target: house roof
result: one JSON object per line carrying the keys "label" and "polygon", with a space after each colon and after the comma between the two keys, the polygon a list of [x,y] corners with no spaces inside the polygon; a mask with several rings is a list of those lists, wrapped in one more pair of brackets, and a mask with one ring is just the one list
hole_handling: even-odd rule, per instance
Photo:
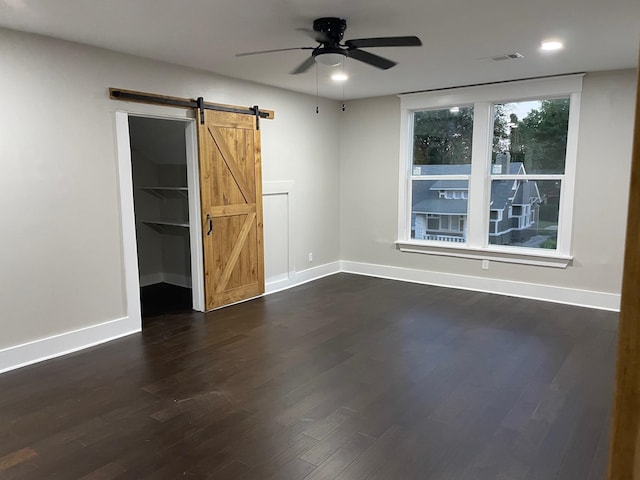
{"label": "house roof", "polygon": [[491,191],[491,203],[490,210],[502,209],[511,197],[517,193],[511,189],[514,184],[514,180],[501,180],[499,181],[493,181]]}
{"label": "house roof", "polygon": [[[413,182],[412,197],[412,211],[416,213],[449,214],[467,214],[467,199],[440,199],[439,190],[450,190],[463,191],[468,189],[468,180],[435,180],[421,180]],[[535,181],[521,182],[516,191],[512,190],[515,180],[494,180],[492,184],[491,197],[491,210],[502,210],[511,198],[514,197],[513,204],[527,204],[529,198],[540,198]],[[420,165],[422,175],[469,175],[471,165]],[[524,171],[523,163],[519,162],[511,162],[508,174],[514,175]]]}
{"label": "house roof", "polygon": [[533,181],[526,182],[522,182],[519,187],[514,198],[513,203],[517,205],[522,204],[529,204],[529,199],[534,198],[539,200],[540,196],[537,185],[537,182]]}
{"label": "house roof", "polygon": [[452,200],[438,199],[426,199],[413,206],[412,211],[415,213],[438,214],[451,214],[455,215],[460,214],[467,215],[467,200],[456,199]]}
{"label": "house roof", "polygon": [[464,180],[440,180],[436,181],[431,185],[430,190],[464,190],[464,191],[468,190],[468,181]]}

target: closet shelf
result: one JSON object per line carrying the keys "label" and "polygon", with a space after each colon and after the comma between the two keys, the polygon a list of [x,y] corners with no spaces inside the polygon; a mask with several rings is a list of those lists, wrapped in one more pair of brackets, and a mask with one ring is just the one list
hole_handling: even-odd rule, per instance
{"label": "closet shelf", "polygon": [[178,194],[185,197],[188,197],[188,187],[180,187],[158,186],[145,186],[137,188],[140,190],[146,191],[158,197],[162,198],[172,194]]}
{"label": "closet shelf", "polygon": [[144,220],[141,220],[141,222],[148,225],[152,227],[157,227],[161,229],[168,227],[172,227],[189,228],[190,226],[188,221],[178,220],[173,220],[148,219]]}

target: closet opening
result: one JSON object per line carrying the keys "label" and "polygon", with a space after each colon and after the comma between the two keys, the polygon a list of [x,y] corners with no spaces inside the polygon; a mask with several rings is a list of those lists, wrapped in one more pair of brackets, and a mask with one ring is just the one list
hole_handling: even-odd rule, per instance
{"label": "closet opening", "polygon": [[196,128],[193,120],[128,115],[128,124],[136,242],[140,305],[143,324],[153,318],[166,314],[203,310],[202,288],[201,249],[199,237],[199,197],[196,148]]}

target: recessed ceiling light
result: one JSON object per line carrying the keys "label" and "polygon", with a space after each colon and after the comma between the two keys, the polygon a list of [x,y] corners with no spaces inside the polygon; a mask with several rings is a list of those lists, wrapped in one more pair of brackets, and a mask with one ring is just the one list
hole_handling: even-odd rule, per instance
{"label": "recessed ceiling light", "polygon": [[541,50],[546,51],[554,51],[559,50],[563,48],[563,43],[559,41],[553,40],[549,40],[551,41],[543,41],[541,44]]}
{"label": "recessed ceiling light", "polygon": [[348,80],[348,76],[346,73],[342,72],[336,72],[331,75],[331,79],[337,82],[343,82],[347,80]]}

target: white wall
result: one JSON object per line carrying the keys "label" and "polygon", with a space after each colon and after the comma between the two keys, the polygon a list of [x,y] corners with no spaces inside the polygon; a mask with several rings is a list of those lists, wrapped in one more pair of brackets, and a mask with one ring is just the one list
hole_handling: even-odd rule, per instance
{"label": "white wall", "polygon": [[[467,259],[399,252],[392,243],[397,239],[398,157],[400,122],[400,100],[394,96],[348,102],[341,134],[341,260],[354,263],[348,270],[384,273],[435,283],[468,287],[473,284],[479,289],[509,293],[509,288],[526,289],[521,283],[542,285],[528,289],[533,297],[580,303],[613,308],[620,292],[630,167],[635,89],[635,71],[617,71],[587,74],[584,78],[579,138],[572,253],[576,257],[572,265],[565,269],[491,262],[489,270],[481,270],[481,261]],[[395,268],[375,268],[363,263]],[[419,270],[404,273],[397,268]],[[571,299],[579,297],[588,297],[584,302]],[[557,288],[557,298],[550,288]],[[580,290],[578,297],[570,290]]]}
{"label": "white wall", "polygon": [[[191,98],[202,96],[208,101],[249,106],[256,104],[276,111],[276,120],[261,122],[262,138],[263,177],[265,181],[293,181],[298,194],[291,208],[290,221],[295,232],[292,256],[297,271],[339,260],[339,160],[333,143],[325,139],[338,139],[339,104],[322,100],[320,116],[315,113],[315,98],[308,96],[58,40],[0,29],[0,89],[3,93],[0,114],[0,205],[2,210],[0,264],[0,368],[11,347],[47,337],[126,318],[115,131],[115,110],[125,110],[151,114],[187,116],[188,112],[176,109],[109,100],[108,86]],[[314,263],[307,262],[307,252],[314,252]]]}

